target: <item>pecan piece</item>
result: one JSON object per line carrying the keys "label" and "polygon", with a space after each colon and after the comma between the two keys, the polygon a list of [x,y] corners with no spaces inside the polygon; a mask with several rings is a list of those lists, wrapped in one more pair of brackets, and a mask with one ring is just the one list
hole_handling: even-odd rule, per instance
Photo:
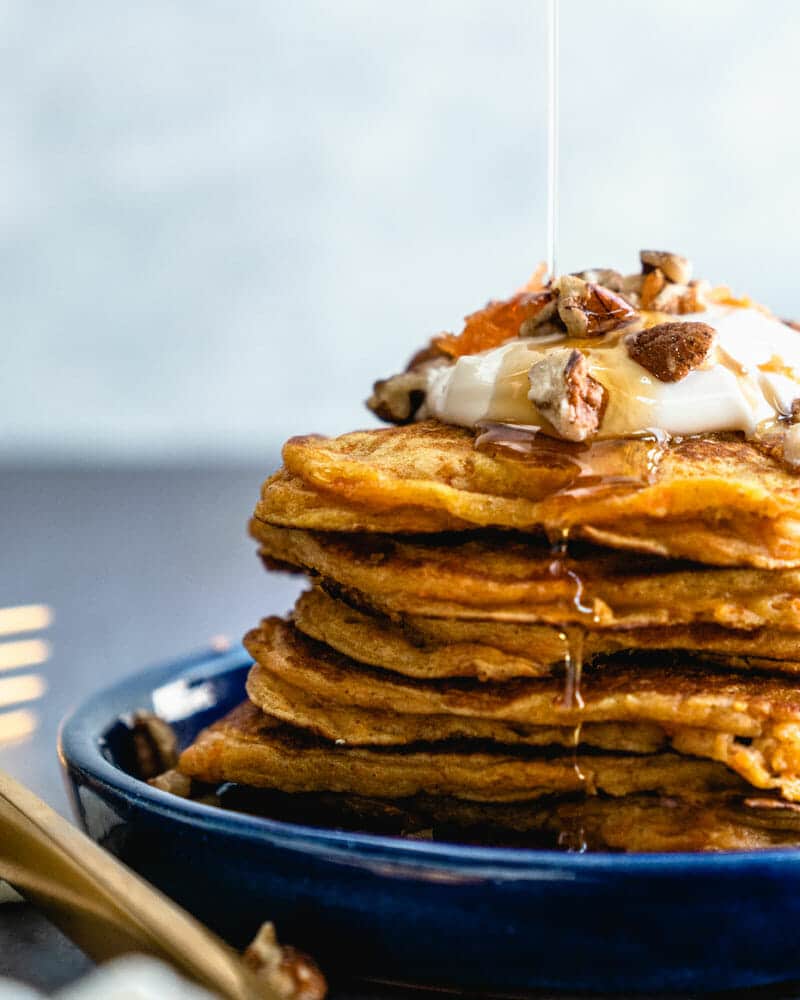
{"label": "pecan piece", "polygon": [[601,336],[636,318],[638,314],[625,299],[605,287],[585,281],[574,275],[566,275],[554,282],[554,288],[557,293],[557,307],[558,315],[564,325],[569,336],[580,338]]}
{"label": "pecan piece", "polygon": [[715,341],[716,331],[706,324],[689,322],[667,322],[631,335],[627,338],[626,345],[630,357],[662,382],[679,382],[705,362]]}
{"label": "pecan piece", "polygon": [[708,298],[711,292],[711,285],[706,279],[696,279],[689,282],[685,290],[678,300],[677,312],[682,314],[706,311],[708,307]]}
{"label": "pecan piece", "polygon": [[192,779],[189,777],[174,769],[169,770],[150,779],[148,783],[152,786],[164,791],[182,798],[190,798],[192,794]]}
{"label": "pecan piece", "polygon": [[785,432],[783,440],[783,458],[786,463],[794,469],[800,469],[800,424],[795,424]]}
{"label": "pecan piece", "polygon": [[[705,311],[707,307],[705,296],[708,290],[707,282],[694,281],[685,286],[666,283],[662,289],[649,303],[646,308],[654,311],[671,314],[682,314]],[[649,274],[645,280],[650,279]]]}
{"label": "pecan piece", "polygon": [[658,267],[649,271],[644,275],[641,287],[640,294],[641,307],[646,310],[652,310],[656,308],[655,303],[667,285],[667,280],[665,275]]}
{"label": "pecan piece", "polygon": [[410,361],[405,371],[374,383],[373,392],[366,404],[381,420],[400,425],[409,423],[415,420],[426,399],[430,370],[450,365],[453,361],[433,340],[427,347],[417,352]]}
{"label": "pecan piece", "polygon": [[580,350],[569,348],[560,348],[549,353],[541,360],[533,364],[529,372],[530,389],[528,397],[541,413],[551,424],[559,436],[569,441],[583,441],[597,434],[607,403],[607,389],[589,373],[587,358]]}
{"label": "pecan piece", "polygon": [[672,253],[662,251],[644,250],[639,253],[643,273],[647,274],[657,269],[662,272],[667,281],[676,284],[686,284],[690,281],[692,274],[692,266],[690,261],[685,257]]}
{"label": "pecan piece", "polygon": [[281,946],[277,940],[273,923],[267,922],[262,925],[256,936],[243,955],[244,962],[261,980],[269,985],[282,1000],[323,1000],[327,992],[327,984],[323,975],[312,959],[291,946]]}
{"label": "pecan piece", "polygon": [[[412,422],[416,419],[419,411],[425,402],[428,385],[428,374],[431,369],[448,365],[449,361],[439,356],[423,355],[427,359],[403,372],[374,383],[373,392],[366,404],[379,418],[387,422],[400,425]],[[417,355],[412,361],[418,359],[421,355]]]}
{"label": "pecan piece", "polygon": [[178,745],[177,738],[171,726],[153,713],[145,711],[137,711],[132,718],[131,737],[136,766],[136,775],[145,781],[154,778],[175,767],[178,759]]}
{"label": "pecan piece", "polygon": [[574,273],[573,277],[577,277],[586,282],[592,284],[599,285],[613,292],[621,292],[623,289],[624,279],[621,273],[613,269],[603,268],[594,268]]}

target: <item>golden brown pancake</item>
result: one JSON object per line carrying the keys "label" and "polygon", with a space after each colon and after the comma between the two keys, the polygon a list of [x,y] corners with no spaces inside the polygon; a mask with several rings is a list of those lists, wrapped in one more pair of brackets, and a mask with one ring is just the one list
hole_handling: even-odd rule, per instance
{"label": "golden brown pancake", "polygon": [[466,677],[500,681],[516,677],[538,677],[563,672],[566,655],[581,642],[584,663],[629,650],[679,650],[704,654],[717,665],[736,670],[800,673],[800,660],[774,658],[800,655],[800,635],[765,628],[751,632],[704,624],[688,626],[619,630],[591,630],[582,635],[579,627],[431,617],[412,615],[395,615],[390,618],[339,600],[317,587],[300,596],[291,615],[294,623],[303,633],[358,661],[422,679]]}
{"label": "golden brown pancake", "polygon": [[230,781],[256,788],[272,788],[288,792],[334,792],[376,797],[404,798],[422,793],[489,802],[529,801],[557,793],[577,793],[586,789],[616,797],[645,792],[679,796],[684,799],[716,793],[746,794],[746,784],[721,764],[668,753],[638,756],[600,753],[550,757],[485,751],[459,751],[452,749],[407,748],[382,750],[340,746],[319,740],[275,722],[247,702],[200,734],[195,743],[181,754],[179,770],[194,779],[212,784]]}
{"label": "golden brown pancake", "polygon": [[608,722],[658,724],[670,735],[677,750],[722,761],[758,788],[778,788],[790,800],[800,799],[800,686],[772,676],[755,679],[674,664],[639,670],[634,662],[610,663],[585,673],[581,689],[583,706],[564,704],[564,684],[557,678],[523,679],[496,684],[462,680],[420,681],[361,665],[300,634],[293,626],[273,617],[245,636],[245,645],[256,661],[247,683],[249,697],[256,705],[267,704],[271,676],[305,692],[314,701],[383,713],[471,718],[531,726],[565,727]]}
{"label": "golden brown pancake", "polygon": [[[277,527],[254,520],[250,528],[267,558],[305,570],[353,596],[352,603],[367,604],[387,614],[420,615],[429,617],[490,619],[494,621],[542,622],[560,626],[572,623],[591,628],[643,628],[703,623],[750,631],[768,626],[783,632],[800,631],[800,571],[715,568],[593,548],[563,559],[554,557],[548,546],[513,535],[432,536],[429,541],[388,536],[314,532]],[[576,579],[581,581],[581,610],[576,604]]]}
{"label": "golden brown pancake", "polygon": [[[291,439],[284,448],[285,473],[266,483],[255,516],[265,522],[320,530],[441,532],[464,526],[511,528],[558,537],[565,533],[612,547],[715,564],[780,568],[800,565],[800,478],[754,444],[736,435],[715,435],[676,440],[665,446],[657,463],[652,461],[653,444],[646,440],[604,442],[603,469],[634,469],[631,484],[597,485],[583,472],[592,455],[583,454],[576,462],[574,449],[550,439],[542,456],[522,459],[501,451],[492,453],[475,450],[471,431],[431,421],[418,424],[347,434],[335,439],[313,436]],[[607,452],[617,446],[617,463]],[[554,460],[559,450],[564,452],[563,461]]]}
{"label": "golden brown pancake", "polygon": [[266,714],[299,729],[305,729],[325,739],[360,746],[392,746],[449,741],[488,741],[506,746],[575,747],[577,736],[581,746],[621,752],[650,753],[669,749],[669,738],[661,726],[651,723],[590,723],[578,728],[574,726],[528,726],[489,719],[442,715],[422,715],[365,709],[316,698],[307,691],[285,681],[279,676],[256,667],[251,684],[251,700]]}

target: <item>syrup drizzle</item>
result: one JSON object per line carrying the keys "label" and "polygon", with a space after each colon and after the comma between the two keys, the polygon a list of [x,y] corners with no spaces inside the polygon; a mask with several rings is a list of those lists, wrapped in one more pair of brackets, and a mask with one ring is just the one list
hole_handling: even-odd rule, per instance
{"label": "syrup drizzle", "polygon": [[[624,492],[645,488],[656,480],[661,461],[671,440],[669,434],[652,429],[636,437],[608,439],[581,444],[555,439],[541,432],[541,428],[528,425],[483,421],[476,426],[475,450],[563,473],[547,498],[583,499],[601,494]],[[585,703],[582,690],[583,676],[583,652],[587,629],[599,621],[596,603],[586,592],[586,587],[569,556],[570,528],[563,527],[551,537],[551,559],[549,570],[552,577],[568,581],[571,602],[578,615],[578,623],[558,634],[564,645],[564,687],[558,699],[558,706],[575,720],[571,743],[573,766],[585,799],[591,792],[589,777],[582,769],[579,756]],[[558,842],[565,850],[582,852],[588,849],[580,808],[560,833]]]}
{"label": "syrup drizzle", "polygon": [[559,0],[547,0],[547,147],[548,151],[547,166],[547,273],[552,280],[556,275],[558,243],[558,222],[559,120]]}
{"label": "syrup drizzle", "polygon": [[[573,715],[577,712],[578,718],[572,733],[572,762],[584,799],[589,790],[587,776],[581,767],[578,753],[580,744],[583,723],[582,716],[585,704],[582,692],[583,668],[583,652],[587,626],[582,623],[560,633],[560,637],[564,644],[564,659],[565,679],[559,707]],[[572,588],[572,603],[583,619],[589,622],[595,622],[597,617],[591,602],[587,601],[584,584],[580,577],[568,562],[569,528],[564,528],[552,543],[552,559],[549,569],[552,576],[570,581]],[[578,815],[560,832],[558,842],[565,850],[582,853],[587,849],[584,827]]]}
{"label": "syrup drizzle", "polygon": [[646,487],[655,482],[660,464],[671,439],[668,433],[652,428],[635,437],[606,439],[587,443],[575,443],[549,437],[535,426],[481,420],[476,426],[475,449],[480,452],[519,460],[535,466],[565,471],[565,480],[551,495],[579,498]]}

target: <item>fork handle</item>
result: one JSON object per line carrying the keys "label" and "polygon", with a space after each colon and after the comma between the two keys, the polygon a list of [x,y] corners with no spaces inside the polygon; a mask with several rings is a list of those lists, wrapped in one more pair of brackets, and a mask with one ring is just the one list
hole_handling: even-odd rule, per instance
{"label": "fork handle", "polygon": [[148,953],[169,963],[190,978],[230,1000],[280,1000],[274,990],[254,977],[235,952],[200,923],[112,857],[23,786],[0,769],[0,876],[40,909],[88,955],[99,962],[130,952]]}

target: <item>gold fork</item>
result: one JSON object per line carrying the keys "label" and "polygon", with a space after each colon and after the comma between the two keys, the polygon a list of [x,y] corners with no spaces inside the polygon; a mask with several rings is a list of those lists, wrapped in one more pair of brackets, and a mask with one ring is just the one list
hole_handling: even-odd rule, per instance
{"label": "gold fork", "polygon": [[187,913],[126,868],[19,783],[0,770],[0,878],[8,882],[42,911],[94,960],[101,961],[131,952],[145,953],[166,961],[185,975],[229,1000],[281,1000],[275,989],[257,978],[244,964],[238,954]]}

